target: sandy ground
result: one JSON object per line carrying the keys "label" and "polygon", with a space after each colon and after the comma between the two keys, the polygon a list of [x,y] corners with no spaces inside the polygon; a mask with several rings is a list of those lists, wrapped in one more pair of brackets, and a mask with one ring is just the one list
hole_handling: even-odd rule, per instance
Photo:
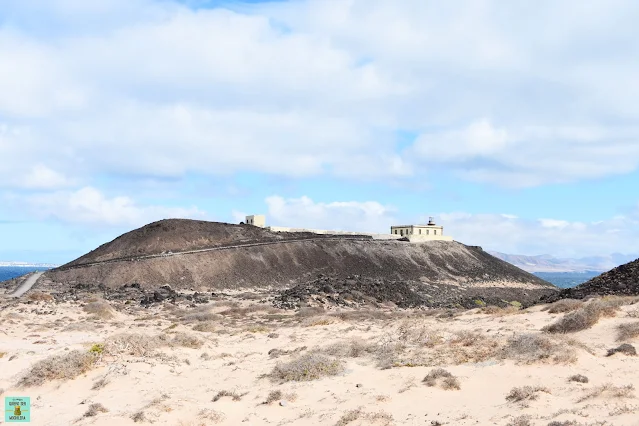
{"label": "sandy ground", "polygon": [[[247,300],[218,300],[204,306],[162,304],[145,309],[134,304],[105,306],[101,300],[88,298],[85,303],[63,302],[3,299],[0,294],[0,395],[32,397],[31,425],[123,425],[152,423],[158,425],[531,425],[639,425],[639,402],[632,384],[639,384],[639,357],[618,353],[607,358],[607,350],[621,345],[616,339],[618,324],[638,322],[638,304],[620,306],[614,317],[603,317],[592,328],[567,335],[550,335],[539,330],[566,314],[548,314],[541,305],[528,309],[412,312],[398,310],[390,306],[382,310],[353,312],[346,311],[323,313],[308,309],[298,313],[278,310]],[[307,353],[344,367],[332,375],[304,381],[289,380],[273,374],[275,366],[295,365]],[[509,341],[526,334],[555,346],[508,354]],[[77,350],[86,355],[93,349],[90,369],[75,376],[72,365],[66,365],[63,357]],[[422,380],[438,365],[455,377],[459,388],[445,385],[441,377],[430,387]],[[50,371],[34,368],[38,362],[59,354],[61,361]],[[159,343],[142,355],[130,348],[141,342]],[[41,376],[44,383],[32,386],[18,385],[25,376],[34,380]],[[578,374],[588,377],[587,384],[568,380]],[[296,371],[302,374],[315,372],[313,364]],[[66,369],[69,377],[60,380],[53,377]],[[92,404],[101,404],[104,410],[89,411]],[[637,346],[639,337],[632,337],[625,342]],[[273,353],[273,349],[292,353]]]}

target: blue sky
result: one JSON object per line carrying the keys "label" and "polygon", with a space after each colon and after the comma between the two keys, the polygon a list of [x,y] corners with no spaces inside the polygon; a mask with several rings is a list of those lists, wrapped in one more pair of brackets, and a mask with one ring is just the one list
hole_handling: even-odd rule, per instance
{"label": "blue sky", "polygon": [[169,216],[239,223],[244,214],[265,213],[268,224],[378,232],[385,232],[391,224],[420,222],[433,215],[457,241],[509,253],[574,257],[639,252],[639,79],[639,47],[636,40],[639,5],[631,0],[506,3],[497,1],[351,0],[241,1],[104,0],[96,3],[77,0],[0,0],[0,260],[66,262],[129,230]]}

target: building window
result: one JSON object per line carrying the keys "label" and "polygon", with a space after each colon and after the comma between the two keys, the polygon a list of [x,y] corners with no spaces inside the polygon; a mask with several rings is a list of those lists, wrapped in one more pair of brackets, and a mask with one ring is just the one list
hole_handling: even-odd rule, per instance
{"label": "building window", "polygon": [[419,234],[421,234],[421,229],[419,229]]}
{"label": "building window", "polygon": [[434,235],[437,235],[437,230],[434,230]]}
{"label": "building window", "polygon": [[429,230],[426,230],[426,235],[429,235]]}

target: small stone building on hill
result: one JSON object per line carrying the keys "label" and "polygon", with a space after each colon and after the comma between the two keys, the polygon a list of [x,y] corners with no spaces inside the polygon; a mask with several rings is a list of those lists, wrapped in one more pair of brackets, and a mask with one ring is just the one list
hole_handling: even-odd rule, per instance
{"label": "small stone building on hill", "polygon": [[400,236],[401,237],[407,237],[412,242],[429,241],[433,240],[452,241],[452,237],[445,236],[443,230],[443,226],[435,224],[434,220],[431,216],[427,225],[399,225],[391,226],[391,234]]}

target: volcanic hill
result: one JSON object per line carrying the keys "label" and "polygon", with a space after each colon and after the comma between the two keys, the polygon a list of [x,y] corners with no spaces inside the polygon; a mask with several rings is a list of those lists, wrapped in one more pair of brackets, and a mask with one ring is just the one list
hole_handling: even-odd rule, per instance
{"label": "volcanic hill", "polygon": [[283,306],[293,306],[318,297],[325,303],[343,303],[354,299],[372,302],[390,301],[405,306],[448,306],[517,301],[526,304],[557,292],[557,288],[535,276],[492,256],[481,249],[456,242],[435,241],[417,244],[390,240],[374,240],[369,236],[320,235],[309,233],[278,233],[250,225],[237,225],[213,222],[171,219],[155,222],[130,232],[65,265],[47,272],[42,281],[53,290],[99,289],[107,293],[134,286],[144,292],[152,292],[167,285],[173,290],[195,289],[199,292],[218,292],[255,289],[277,296]]}
{"label": "volcanic hill", "polygon": [[620,295],[628,295],[632,296],[639,295],[639,258],[633,261],[619,266],[609,271],[599,275],[584,283],[572,288],[563,289],[557,293],[545,295],[541,298],[543,302],[552,302],[564,298],[581,299],[589,296]]}

